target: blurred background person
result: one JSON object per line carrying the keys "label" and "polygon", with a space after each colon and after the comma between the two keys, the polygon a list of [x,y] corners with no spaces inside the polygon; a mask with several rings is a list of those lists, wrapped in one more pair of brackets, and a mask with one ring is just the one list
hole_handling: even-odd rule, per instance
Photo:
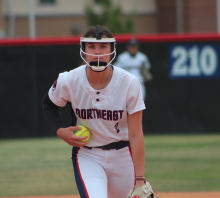
{"label": "blurred background person", "polygon": [[151,66],[147,56],[141,52],[139,50],[139,45],[138,41],[134,38],[131,38],[127,45],[127,51],[126,51],[122,53],[118,56],[117,60],[114,65],[120,67],[129,72],[135,75],[141,83],[144,100],[146,99],[146,93],[145,82],[148,81],[152,80],[152,75],[149,70],[150,70]]}

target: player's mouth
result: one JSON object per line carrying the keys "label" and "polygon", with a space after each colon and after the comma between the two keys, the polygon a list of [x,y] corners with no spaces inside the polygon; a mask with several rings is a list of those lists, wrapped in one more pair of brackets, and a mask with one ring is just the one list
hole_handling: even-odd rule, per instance
{"label": "player's mouth", "polygon": [[102,61],[104,59],[102,58],[95,58],[91,61]]}

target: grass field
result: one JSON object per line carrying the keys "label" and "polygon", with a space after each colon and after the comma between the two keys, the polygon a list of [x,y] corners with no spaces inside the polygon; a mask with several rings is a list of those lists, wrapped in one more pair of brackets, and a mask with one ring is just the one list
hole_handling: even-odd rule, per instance
{"label": "grass field", "polygon": [[[220,135],[160,135],[156,136],[145,136],[146,155],[145,176],[156,189],[160,192],[173,192],[181,191],[185,192],[200,191],[220,191]],[[0,197],[7,196],[45,195],[54,195],[77,194],[77,189],[75,184],[71,160],[71,147],[61,140],[57,138],[41,138],[37,139],[0,140]]]}

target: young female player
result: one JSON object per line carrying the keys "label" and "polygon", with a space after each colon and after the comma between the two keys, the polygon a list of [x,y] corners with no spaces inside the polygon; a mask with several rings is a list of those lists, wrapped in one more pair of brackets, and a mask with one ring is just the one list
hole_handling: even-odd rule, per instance
{"label": "young female player", "polygon": [[[82,58],[86,64],[68,72],[60,73],[58,78],[43,99],[43,108],[46,119],[59,138],[63,139],[67,143],[73,146],[72,159],[75,178],[80,196],[84,198],[126,198],[133,186],[143,186],[145,181],[143,177],[144,173],[145,150],[144,146],[142,126],[142,112],[145,108],[140,84],[135,76],[117,67],[114,67],[111,63],[115,57],[115,40],[109,30],[103,27],[97,26],[89,29],[80,42],[81,47],[80,52]],[[76,121],[71,127],[64,127],[58,107],[64,107],[69,101]],[[79,141],[87,138],[85,137],[78,137],[73,134],[73,130],[80,129],[77,125],[84,125],[91,131],[91,139],[87,142],[81,142]]]}

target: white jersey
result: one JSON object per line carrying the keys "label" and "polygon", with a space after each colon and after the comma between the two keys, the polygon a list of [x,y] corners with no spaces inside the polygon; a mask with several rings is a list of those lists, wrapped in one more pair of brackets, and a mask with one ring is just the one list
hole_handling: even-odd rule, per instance
{"label": "white jersey", "polygon": [[55,84],[49,89],[49,96],[52,102],[58,106],[63,107],[69,102],[71,102],[73,110],[77,119],[77,125],[85,125],[91,132],[91,136],[87,146],[93,147],[105,145],[122,140],[128,140],[127,114],[131,114],[145,109],[140,83],[135,76],[117,67],[112,66],[113,68],[113,73],[112,78],[108,86],[101,90],[97,90],[91,87],[86,75],[86,64],[73,70],[59,74],[59,76]]}
{"label": "white jersey", "polygon": [[143,64],[146,68],[146,69],[150,69],[150,64],[148,59],[146,55],[138,51],[135,56],[131,56],[129,52],[127,51],[124,52],[118,56],[117,63],[116,61],[115,66],[117,66],[135,75],[141,83],[144,83],[144,78],[141,73],[141,68]]}

